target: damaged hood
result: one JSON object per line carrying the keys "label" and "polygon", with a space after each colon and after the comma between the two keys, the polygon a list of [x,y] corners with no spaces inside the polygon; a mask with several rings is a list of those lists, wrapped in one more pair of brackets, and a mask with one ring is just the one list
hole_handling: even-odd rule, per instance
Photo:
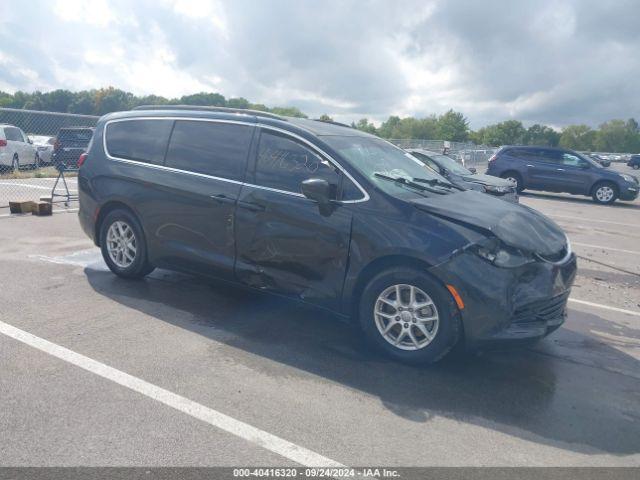
{"label": "damaged hood", "polygon": [[421,197],[409,200],[418,209],[458,223],[469,225],[489,232],[509,246],[525,251],[542,255],[554,255],[561,251],[566,245],[566,236],[560,227],[551,220],[540,213],[523,205],[506,202],[478,192],[469,190],[458,193],[427,198]]}

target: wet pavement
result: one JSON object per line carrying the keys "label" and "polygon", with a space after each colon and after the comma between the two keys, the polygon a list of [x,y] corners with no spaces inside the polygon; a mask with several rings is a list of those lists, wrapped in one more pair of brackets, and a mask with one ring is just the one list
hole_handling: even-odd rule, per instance
{"label": "wet pavement", "polygon": [[[566,230],[581,260],[566,325],[534,347],[469,355],[459,351],[430,367],[411,367],[394,363],[369,350],[356,330],[329,315],[306,306],[180,274],[157,270],[143,282],[127,282],[108,273],[98,252],[80,231],[75,213],[61,213],[48,218],[24,217],[0,218],[0,321],[186,398],[344,465],[447,466],[639,466],[640,458],[640,202],[603,207],[584,199],[560,195],[524,194],[521,202],[550,215]],[[231,432],[219,428],[0,333],[0,399],[0,465],[200,465],[292,465],[292,460]]]}

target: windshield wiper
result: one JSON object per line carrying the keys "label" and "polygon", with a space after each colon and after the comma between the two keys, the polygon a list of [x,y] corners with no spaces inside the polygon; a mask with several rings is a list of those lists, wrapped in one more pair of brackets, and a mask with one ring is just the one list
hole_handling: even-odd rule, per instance
{"label": "windshield wiper", "polygon": [[411,179],[415,182],[424,183],[434,186],[440,186],[445,187],[450,189],[453,188],[463,191],[466,190],[463,188],[458,186],[451,183],[440,181],[442,180],[436,179],[430,179],[416,178]]}
{"label": "windshield wiper", "polygon": [[404,177],[394,177],[383,174],[378,172],[374,172],[374,176],[403,185],[417,189],[421,191],[427,191],[438,194],[445,194],[449,193],[445,191],[427,187],[421,183],[413,180],[421,180],[419,179],[415,179],[411,180]]}

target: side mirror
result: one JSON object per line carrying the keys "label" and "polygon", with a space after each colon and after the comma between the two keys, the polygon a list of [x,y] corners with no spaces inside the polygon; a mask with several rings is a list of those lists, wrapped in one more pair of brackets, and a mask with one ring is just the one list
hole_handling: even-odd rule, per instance
{"label": "side mirror", "polygon": [[469,167],[468,169],[472,174],[476,174],[477,173],[477,169],[474,167]]}
{"label": "side mirror", "polygon": [[304,196],[318,203],[320,214],[323,216],[329,216],[332,212],[334,208],[332,201],[336,199],[336,195],[337,189],[335,185],[331,185],[325,179],[312,178],[303,181],[301,184],[301,190]]}
{"label": "side mirror", "polygon": [[323,179],[315,178],[311,178],[303,181],[301,184],[301,190],[304,196],[321,204],[329,204],[335,197],[336,188]]}
{"label": "side mirror", "polygon": [[585,170],[590,168],[591,167],[588,163],[584,162],[582,163],[580,163],[579,168],[583,169]]}

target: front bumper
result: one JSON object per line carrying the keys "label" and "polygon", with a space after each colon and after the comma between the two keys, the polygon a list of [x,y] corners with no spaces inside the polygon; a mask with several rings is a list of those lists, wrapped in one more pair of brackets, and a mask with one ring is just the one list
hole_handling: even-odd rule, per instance
{"label": "front bumper", "polygon": [[558,265],[540,260],[514,269],[498,268],[469,251],[455,256],[447,262],[432,269],[432,273],[446,283],[454,286],[464,301],[465,306],[460,312],[463,324],[466,346],[473,349],[496,344],[530,342],[541,338],[558,328],[566,319],[566,306],[571,287],[574,281],[577,269],[576,257],[573,253],[563,264]]}
{"label": "front bumper", "polygon": [[635,200],[638,196],[640,191],[640,185],[630,182],[626,182],[620,186],[620,192],[619,196],[620,200],[629,201]]}
{"label": "front bumper", "polygon": [[509,192],[503,193],[488,191],[486,193],[506,201],[513,203],[519,203],[519,197],[517,191],[514,190]]}

